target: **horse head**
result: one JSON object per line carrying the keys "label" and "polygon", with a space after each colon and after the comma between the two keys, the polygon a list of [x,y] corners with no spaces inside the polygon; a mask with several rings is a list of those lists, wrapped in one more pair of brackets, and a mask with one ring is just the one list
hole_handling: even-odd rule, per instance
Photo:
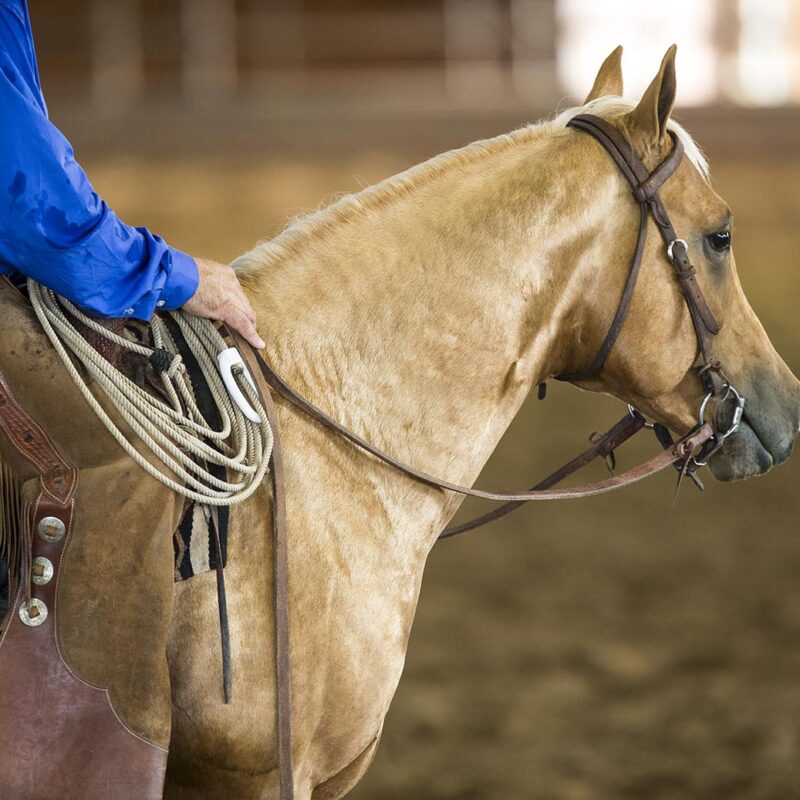
{"label": "horse head", "polygon": [[[746,400],[741,424],[709,460],[709,467],[717,479],[733,480],[763,473],[790,456],[800,420],[800,384],[778,354],[743,292],[737,273],[733,247],[733,213],[711,186],[705,161],[684,130],[670,119],[676,92],[674,45],[667,53],[656,76],[636,107],[629,107],[616,96],[623,92],[619,47],[603,62],[585,109],[604,118],[619,130],[650,172],[663,162],[677,141],[685,145],[687,155],[658,191],[679,238],[685,241],[696,278],[719,329],[709,340],[725,386],[731,386]],[[610,392],[672,429],[683,433],[694,426],[706,391],[698,371],[698,343],[689,309],[671,265],[664,243],[649,220],[650,233],[645,244],[637,287],[623,327],[600,372],[579,383],[586,388]],[[587,343],[602,338],[619,297],[617,270],[628,269],[636,212],[629,184],[605,152],[589,136],[574,136],[576,166],[590,179],[604,183],[605,211],[619,240],[606,240],[610,273],[600,275],[585,299],[582,334]],[[726,388],[727,399],[709,403],[706,416],[720,432],[730,430],[736,394]]]}

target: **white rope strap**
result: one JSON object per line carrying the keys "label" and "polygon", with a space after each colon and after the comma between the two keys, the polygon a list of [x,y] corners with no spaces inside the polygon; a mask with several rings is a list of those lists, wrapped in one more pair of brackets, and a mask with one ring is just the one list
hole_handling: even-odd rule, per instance
{"label": "white rope strap", "polygon": [[[210,506],[230,506],[244,501],[256,491],[267,472],[273,444],[272,432],[257,394],[240,368],[233,368],[237,383],[262,422],[251,422],[231,398],[219,373],[216,356],[228,346],[211,321],[178,310],[170,312],[198,363],[222,421],[219,431],[211,428],[197,406],[185,365],[172,344],[172,339],[164,322],[155,315],[150,323],[155,347],[149,347],[107,330],[68,301],[31,279],[28,285],[32,306],[46,333],[72,379],[100,420],[132,459],[152,477],[191,500]],[[158,350],[168,351],[159,376],[169,399],[169,404],[147,392],[119,371],[93,347],[75,327],[65,312],[120,347],[149,359]],[[144,445],[137,448],[110,417],[89,386],[90,382],[104,395]],[[224,467],[230,474],[224,480],[211,473],[208,464]],[[140,450],[149,451],[148,459]]]}

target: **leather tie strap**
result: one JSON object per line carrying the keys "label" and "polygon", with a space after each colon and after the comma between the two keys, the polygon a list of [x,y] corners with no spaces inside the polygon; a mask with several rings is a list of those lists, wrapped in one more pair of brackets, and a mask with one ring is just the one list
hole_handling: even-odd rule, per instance
{"label": "leather tie strap", "polygon": [[285,498],[285,476],[282,443],[277,417],[269,388],[264,382],[257,359],[258,355],[240,336],[223,325],[220,330],[223,335],[231,338],[246,364],[256,384],[256,390],[260,398],[273,434],[273,445],[271,457],[271,476],[273,521],[274,599],[276,666],[276,709],[278,752],[278,767],[280,800],[294,800],[292,732],[291,666],[289,603],[288,527]]}
{"label": "leather tie strap", "polygon": [[[33,508],[52,508],[64,519],[72,519],[76,490],[78,483],[78,469],[60,450],[38,422],[24,409],[15,396],[4,374],[0,370],[0,430],[21,457],[33,467],[38,476],[40,491]],[[22,588],[23,601],[27,604],[33,599],[38,601],[32,580],[32,564],[36,548],[42,541],[31,536],[30,540],[22,542],[17,563],[10,561],[7,565],[11,577],[10,587]],[[15,600],[9,587],[9,613],[13,613]],[[55,550],[60,555],[63,540]],[[40,595],[45,592],[36,587]],[[46,599],[52,603],[52,597]]]}

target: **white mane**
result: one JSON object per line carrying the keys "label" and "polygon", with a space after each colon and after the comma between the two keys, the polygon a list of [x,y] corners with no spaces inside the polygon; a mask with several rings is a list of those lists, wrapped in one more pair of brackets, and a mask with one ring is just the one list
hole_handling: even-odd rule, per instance
{"label": "white mane", "polygon": [[[385,205],[455,166],[467,165],[483,157],[527,141],[539,139],[565,128],[570,119],[582,113],[591,113],[602,116],[608,113],[631,111],[635,106],[634,102],[623,97],[608,96],[559,112],[554,116],[489,139],[476,141],[463,147],[439,154],[396,175],[383,180],[356,193],[344,195],[328,206],[290,220],[282,232],[272,239],[260,242],[253,249],[236,259],[233,265],[242,278],[256,275],[268,264],[280,261],[297,251],[310,235],[335,228],[362,213]],[[684,145],[686,156],[704,178],[708,178],[708,162],[691,135],[679,124],[670,118],[668,128],[674,131]]]}

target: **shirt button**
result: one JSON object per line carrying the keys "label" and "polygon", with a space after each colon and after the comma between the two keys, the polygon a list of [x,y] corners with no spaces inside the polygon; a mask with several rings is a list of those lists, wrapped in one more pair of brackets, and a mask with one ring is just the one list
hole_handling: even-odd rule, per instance
{"label": "shirt button", "polygon": [[132,315],[134,312],[134,308],[130,307],[131,308],[126,308],[123,313],[127,316],[130,315]]}
{"label": "shirt button", "polygon": [[165,306],[165,300],[158,300],[156,304],[156,306],[160,308]]}

